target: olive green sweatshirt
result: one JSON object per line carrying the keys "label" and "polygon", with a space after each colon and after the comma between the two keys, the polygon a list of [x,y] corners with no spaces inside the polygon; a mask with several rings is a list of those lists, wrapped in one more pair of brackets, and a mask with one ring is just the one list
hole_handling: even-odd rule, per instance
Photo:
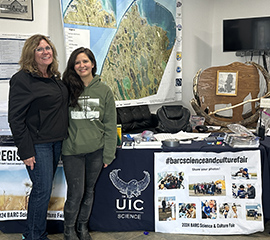
{"label": "olive green sweatshirt", "polygon": [[75,108],[69,107],[69,127],[68,129],[69,137],[63,141],[62,155],[74,155],[90,153],[103,148],[103,162],[107,164],[111,163],[115,157],[116,146],[117,142],[117,135],[116,112],[115,103],[112,91],[109,87],[103,83],[98,75],[96,75],[88,86],[84,90],[78,100],[81,110],[77,107]]}

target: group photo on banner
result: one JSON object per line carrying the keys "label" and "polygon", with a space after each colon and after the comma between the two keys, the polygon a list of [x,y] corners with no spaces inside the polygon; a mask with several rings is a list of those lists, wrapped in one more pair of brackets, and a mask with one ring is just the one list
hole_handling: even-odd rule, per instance
{"label": "group photo on banner", "polygon": [[221,234],[225,235],[238,234],[248,234],[263,230],[263,215],[261,195],[262,191],[261,182],[261,175],[260,152],[259,150],[217,153],[213,152],[177,152],[155,153],[155,164],[154,168],[155,176],[155,231],[160,232],[195,234]]}

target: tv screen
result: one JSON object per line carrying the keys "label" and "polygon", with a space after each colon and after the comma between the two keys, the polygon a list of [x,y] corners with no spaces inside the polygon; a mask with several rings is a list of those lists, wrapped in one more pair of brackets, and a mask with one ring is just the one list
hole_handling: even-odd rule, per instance
{"label": "tv screen", "polygon": [[260,17],[256,18],[233,19],[223,20],[223,52],[248,51],[266,51],[270,50],[270,17]]}

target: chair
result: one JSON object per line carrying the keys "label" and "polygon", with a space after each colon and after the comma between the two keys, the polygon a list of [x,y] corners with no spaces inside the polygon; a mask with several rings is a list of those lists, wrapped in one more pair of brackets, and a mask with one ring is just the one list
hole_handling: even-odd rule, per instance
{"label": "chair", "polygon": [[122,125],[122,132],[125,133],[140,133],[144,131],[145,130],[149,130],[155,132],[156,132],[155,129],[158,123],[156,116],[156,115],[151,113],[149,109],[148,105],[140,105],[136,106],[122,107],[117,108],[117,123]]}
{"label": "chair", "polygon": [[165,105],[158,109],[156,115],[157,115],[158,123],[157,130],[158,132],[169,133],[176,133],[180,131],[192,132],[192,128],[190,122],[189,123],[190,115],[190,111],[186,108],[181,105]]}

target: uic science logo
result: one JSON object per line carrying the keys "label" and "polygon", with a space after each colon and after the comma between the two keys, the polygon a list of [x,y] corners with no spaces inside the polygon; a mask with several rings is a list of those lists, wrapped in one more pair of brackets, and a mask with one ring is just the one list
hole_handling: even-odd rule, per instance
{"label": "uic science logo", "polygon": [[[120,219],[132,219],[141,220],[141,216],[144,212],[142,211],[144,210],[143,205],[144,201],[143,200],[138,198],[141,194],[148,186],[150,182],[150,174],[146,171],[142,171],[145,175],[143,179],[139,180],[133,179],[127,182],[123,180],[118,176],[118,172],[122,170],[120,169],[115,169],[110,172],[109,177],[112,183],[119,191],[123,195],[122,199],[116,199],[117,218]],[[136,198],[137,199],[132,199],[132,198]]]}

